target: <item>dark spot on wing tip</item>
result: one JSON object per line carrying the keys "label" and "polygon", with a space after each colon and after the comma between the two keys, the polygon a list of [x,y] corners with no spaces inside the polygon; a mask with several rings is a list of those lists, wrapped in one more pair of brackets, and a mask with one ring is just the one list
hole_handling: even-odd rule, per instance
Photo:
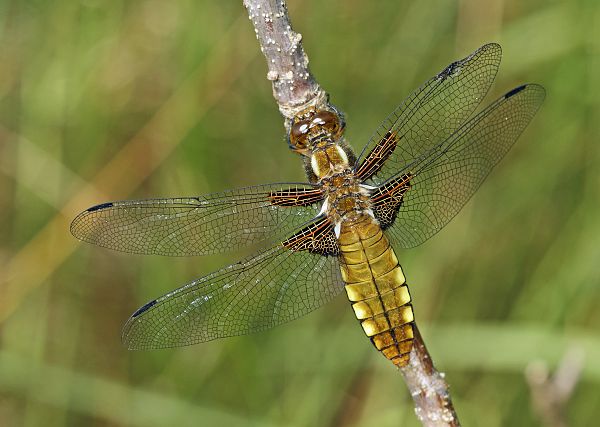
{"label": "dark spot on wing tip", "polygon": [[133,318],[137,317],[149,309],[157,303],[157,300],[152,300],[140,308],[136,311],[135,311],[131,317]]}
{"label": "dark spot on wing tip", "polygon": [[440,74],[441,77],[446,77],[453,74],[457,69],[460,63],[459,61],[454,61],[445,68]]}
{"label": "dark spot on wing tip", "polygon": [[449,65],[436,76],[435,78],[442,81],[447,79],[450,76],[454,74],[459,67],[459,63],[460,62],[456,61]]}
{"label": "dark spot on wing tip", "polygon": [[505,98],[507,99],[515,95],[523,90],[528,86],[526,85],[522,85],[518,87],[517,87],[506,93]]}
{"label": "dark spot on wing tip", "polygon": [[112,207],[114,204],[111,202],[107,202],[109,203],[104,203],[91,207],[88,210],[87,208],[87,212],[92,212],[107,208]]}

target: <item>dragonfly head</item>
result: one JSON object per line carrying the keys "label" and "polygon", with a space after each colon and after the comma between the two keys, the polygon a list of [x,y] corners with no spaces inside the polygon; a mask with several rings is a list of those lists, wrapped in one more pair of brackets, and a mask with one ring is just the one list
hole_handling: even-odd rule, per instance
{"label": "dragonfly head", "polygon": [[319,110],[313,108],[303,111],[292,119],[288,141],[290,148],[294,151],[306,156],[310,156],[312,151],[317,144],[330,143],[336,143],[341,137],[345,127],[345,123],[341,115],[337,111]]}

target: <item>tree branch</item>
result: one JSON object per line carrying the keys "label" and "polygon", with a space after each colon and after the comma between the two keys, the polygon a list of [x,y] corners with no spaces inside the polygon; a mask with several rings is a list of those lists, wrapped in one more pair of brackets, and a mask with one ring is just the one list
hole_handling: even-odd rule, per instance
{"label": "tree branch", "polygon": [[408,365],[400,369],[415,404],[415,413],[423,425],[427,427],[442,427],[446,426],[459,427],[460,423],[454,409],[449,392],[449,387],[444,378],[444,374],[439,372],[435,368],[431,357],[424,343],[416,324],[414,328],[415,338]]}
{"label": "tree branch", "polygon": [[567,427],[566,408],[580,378],[584,365],[584,351],[578,347],[570,347],[566,353],[553,374],[551,372],[547,364],[543,361],[533,361],[526,368],[525,375],[530,388],[533,408],[545,426],[550,427]]}
{"label": "tree branch", "polygon": [[[274,97],[282,114],[286,119],[290,119],[303,110],[312,106],[321,109],[328,105],[328,95],[318,84],[308,69],[308,58],[301,44],[302,36],[292,30],[284,0],[243,0],[254,27],[261,49],[267,60],[268,70],[267,79],[272,81]],[[436,370],[420,334],[415,324],[415,339],[409,364],[400,369],[414,401],[416,415],[424,426],[431,427],[450,426],[455,427],[460,425],[453,407],[447,385],[442,374]],[[288,127],[289,120],[285,120]]]}
{"label": "tree branch", "polygon": [[244,0],[244,5],[247,10],[262,51],[267,61],[268,68],[267,79],[272,82],[274,97],[278,104],[281,113],[287,119],[291,119],[298,113],[306,108],[314,106],[320,109],[328,104],[327,95],[315,80],[308,67],[308,58],[301,44],[302,37],[300,33],[293,32],[288,15],[285,0]]}

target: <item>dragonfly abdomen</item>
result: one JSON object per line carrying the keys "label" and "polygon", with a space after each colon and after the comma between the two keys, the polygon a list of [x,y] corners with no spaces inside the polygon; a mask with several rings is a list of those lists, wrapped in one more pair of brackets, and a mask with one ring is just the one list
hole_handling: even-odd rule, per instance
{"label": "dragonfly abdomen", "polygon": [[376,221],[368,215],[364,215],[358,222],[350,225],[342,224],[339,242],[342,274],[345,284],[345,288],[355,314],[365,332],[377,349],[397,366],[406,366],[413,343],[413,313],[410,295],[405,278],[392,247]]}

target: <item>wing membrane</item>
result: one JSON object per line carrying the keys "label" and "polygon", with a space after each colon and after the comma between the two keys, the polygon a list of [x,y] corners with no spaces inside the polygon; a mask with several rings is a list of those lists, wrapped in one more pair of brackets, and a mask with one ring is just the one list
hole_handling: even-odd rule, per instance
{"label": "wing membrane", "polygon": [[395,242],[405,248],[417,246],[439,231],[454,217],[474,193],[494,167],[510,149],[518,137],[529,123],[543,102],[546,91],[539,85],[531,84],[518,87],[497,100],[463,126],[448,140],[417,160],[406,173],[413,176],[410,180],[410,189],[404,193],[403,201],[393,225],[389,230]]}
{"label": "wing membrane", "polygon": [[411,163],[413,159],[420,157],[445,140],[470,116],[486,95],[496,75],[501,58],[501,47],[497,44],[486,44],[467,57],[450,65],[437,75],[428,81],[408,98],[382,123],[362,152],[356,164],[358,169],[368,153],[372,151],[382,139],[388,137],[389,133],[395,134],[398,139],[398,145],[385,162],[377,175],[370,177],[370,181],[378,185],[384,182]]}
{"label": "wing membrane", "polygon": [[264,330],[295,319],[308,313],[328,302],[343,289],[337,258],[332,256],[323,256],[306,251],[295,252],[279,245],[245,261],[237,263],[204,277],[150,302],[135,312],[126,324],[123,331],[123,342],[130,349],[155,349],[190,345],[218,338],[246,334]]}
{"label": "wing membrane", "polygon": [[90,208],[76,217],[71,225],[71,233],[81,240],[104,247],[130,253],[182,256],[214,254],[245,247],[261,242],[271,245],[285,238],[316,216],[320,208],[318,197],[302,198],[315,203],[302,206],[282,203],[281,195],[313,194],[319,190],[310,184],[268,184],[197,197],[122,201],[107,203]]}

